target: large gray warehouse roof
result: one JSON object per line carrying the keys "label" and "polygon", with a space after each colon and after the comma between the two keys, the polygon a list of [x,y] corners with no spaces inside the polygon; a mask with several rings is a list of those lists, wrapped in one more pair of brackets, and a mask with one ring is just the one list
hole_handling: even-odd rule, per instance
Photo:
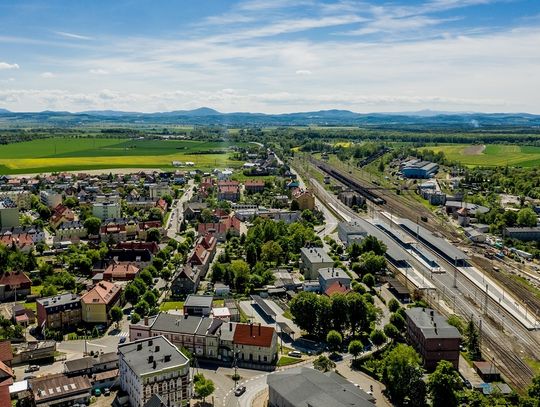
{"label": "large gray warehouse roof", "polygon": [[413,236],[417,236],[424,242],[428,244],[432,248],[451,261],[458,260],[468,260],[470,257],[453,245],[442,238],[437,237],[429,231],[416,223],[407,219],[401,218],[397,220],[397,221],[404,230],[408,231]]}

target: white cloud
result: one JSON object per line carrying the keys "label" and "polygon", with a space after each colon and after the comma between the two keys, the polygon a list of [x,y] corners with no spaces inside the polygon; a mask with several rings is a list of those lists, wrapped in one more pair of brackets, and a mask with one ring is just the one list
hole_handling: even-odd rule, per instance
{"label": "white cloud", "polygon": [[313,73],[309,70],[302,69],[300,70],[296,70],[296,75],[310,75]]}
{"label": "white cloud", "polygon": [[99,68],[97,69],[90,69],[88,72],[95,75],[106,75],[110,72],[104,69]]}
{"label": "white cloud", "polygon": [[78,34],[60,31],[55,31],[55,35],[56,34],[62,37],[70,39],[85,40],[92,40],[95,38],[87,36]]}
{"label": "white cloud", "polygon": [[17,63],[12,64],[5,62],[0,62],[0,70],[6,70],[15,69],[19,69],[20,67]]}
{"label": "white cloud", "polygon": [[41,78],[48,79],[56,77],[56,75],[54,73],[50,72],[43,72],[40,76]]}

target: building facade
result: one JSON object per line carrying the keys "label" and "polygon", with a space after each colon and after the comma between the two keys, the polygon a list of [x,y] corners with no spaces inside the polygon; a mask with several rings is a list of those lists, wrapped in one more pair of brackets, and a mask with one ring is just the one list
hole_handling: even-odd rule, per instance
{"label": "building facade", "polygon": [[65,326],[76,326],[82,321],[81,302],[81,297],[76,294],[68,293],[65,294],[49,297],[36,300],[36,303],[38,326],[42,328],[56,329],[60,329]]}

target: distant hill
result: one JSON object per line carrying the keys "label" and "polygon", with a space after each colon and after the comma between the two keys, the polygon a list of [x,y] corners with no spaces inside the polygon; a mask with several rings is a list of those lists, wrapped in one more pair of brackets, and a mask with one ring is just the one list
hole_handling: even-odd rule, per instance
{"label": "distant hill", "polygon": [[117,111],[113,110],[87,111],[75,113],[54,111],[32,112],[12,112],[0,108],[0,113],[4,122],[45,124],[56,125],[73,125],[97,123],[171,124],[245,126],[306,126],[310,125],[325,126],[360,126],[393,129],[447,129],[470,130],[488,128],[501,130],[518,128],[540,130],[540,116],[526,113],[485,113],[463,112],[443,112],[424,110],[415,112],[359,113],[338,109],[278,114],[251,113],[246,112],[223,113],[207,107],[202,107],[197,109],[150,113]]}

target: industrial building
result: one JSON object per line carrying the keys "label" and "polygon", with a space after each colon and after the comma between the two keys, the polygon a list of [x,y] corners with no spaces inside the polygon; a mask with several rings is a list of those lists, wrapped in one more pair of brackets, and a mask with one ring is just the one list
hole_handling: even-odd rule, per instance
{"label": "industrial building", "polygon": [[510,238],[519,240],[524,241],[540,241],[540,227],[507,227],[503,229],[503,236],[506,238]]}
{"label": "industrial building", "polygon": [[411,178],[429,178],[433,176],[438,171],[439,165],[428,161],[422,161],[418,159],[416,159],[405,162],[400,170],[404,177]]}

